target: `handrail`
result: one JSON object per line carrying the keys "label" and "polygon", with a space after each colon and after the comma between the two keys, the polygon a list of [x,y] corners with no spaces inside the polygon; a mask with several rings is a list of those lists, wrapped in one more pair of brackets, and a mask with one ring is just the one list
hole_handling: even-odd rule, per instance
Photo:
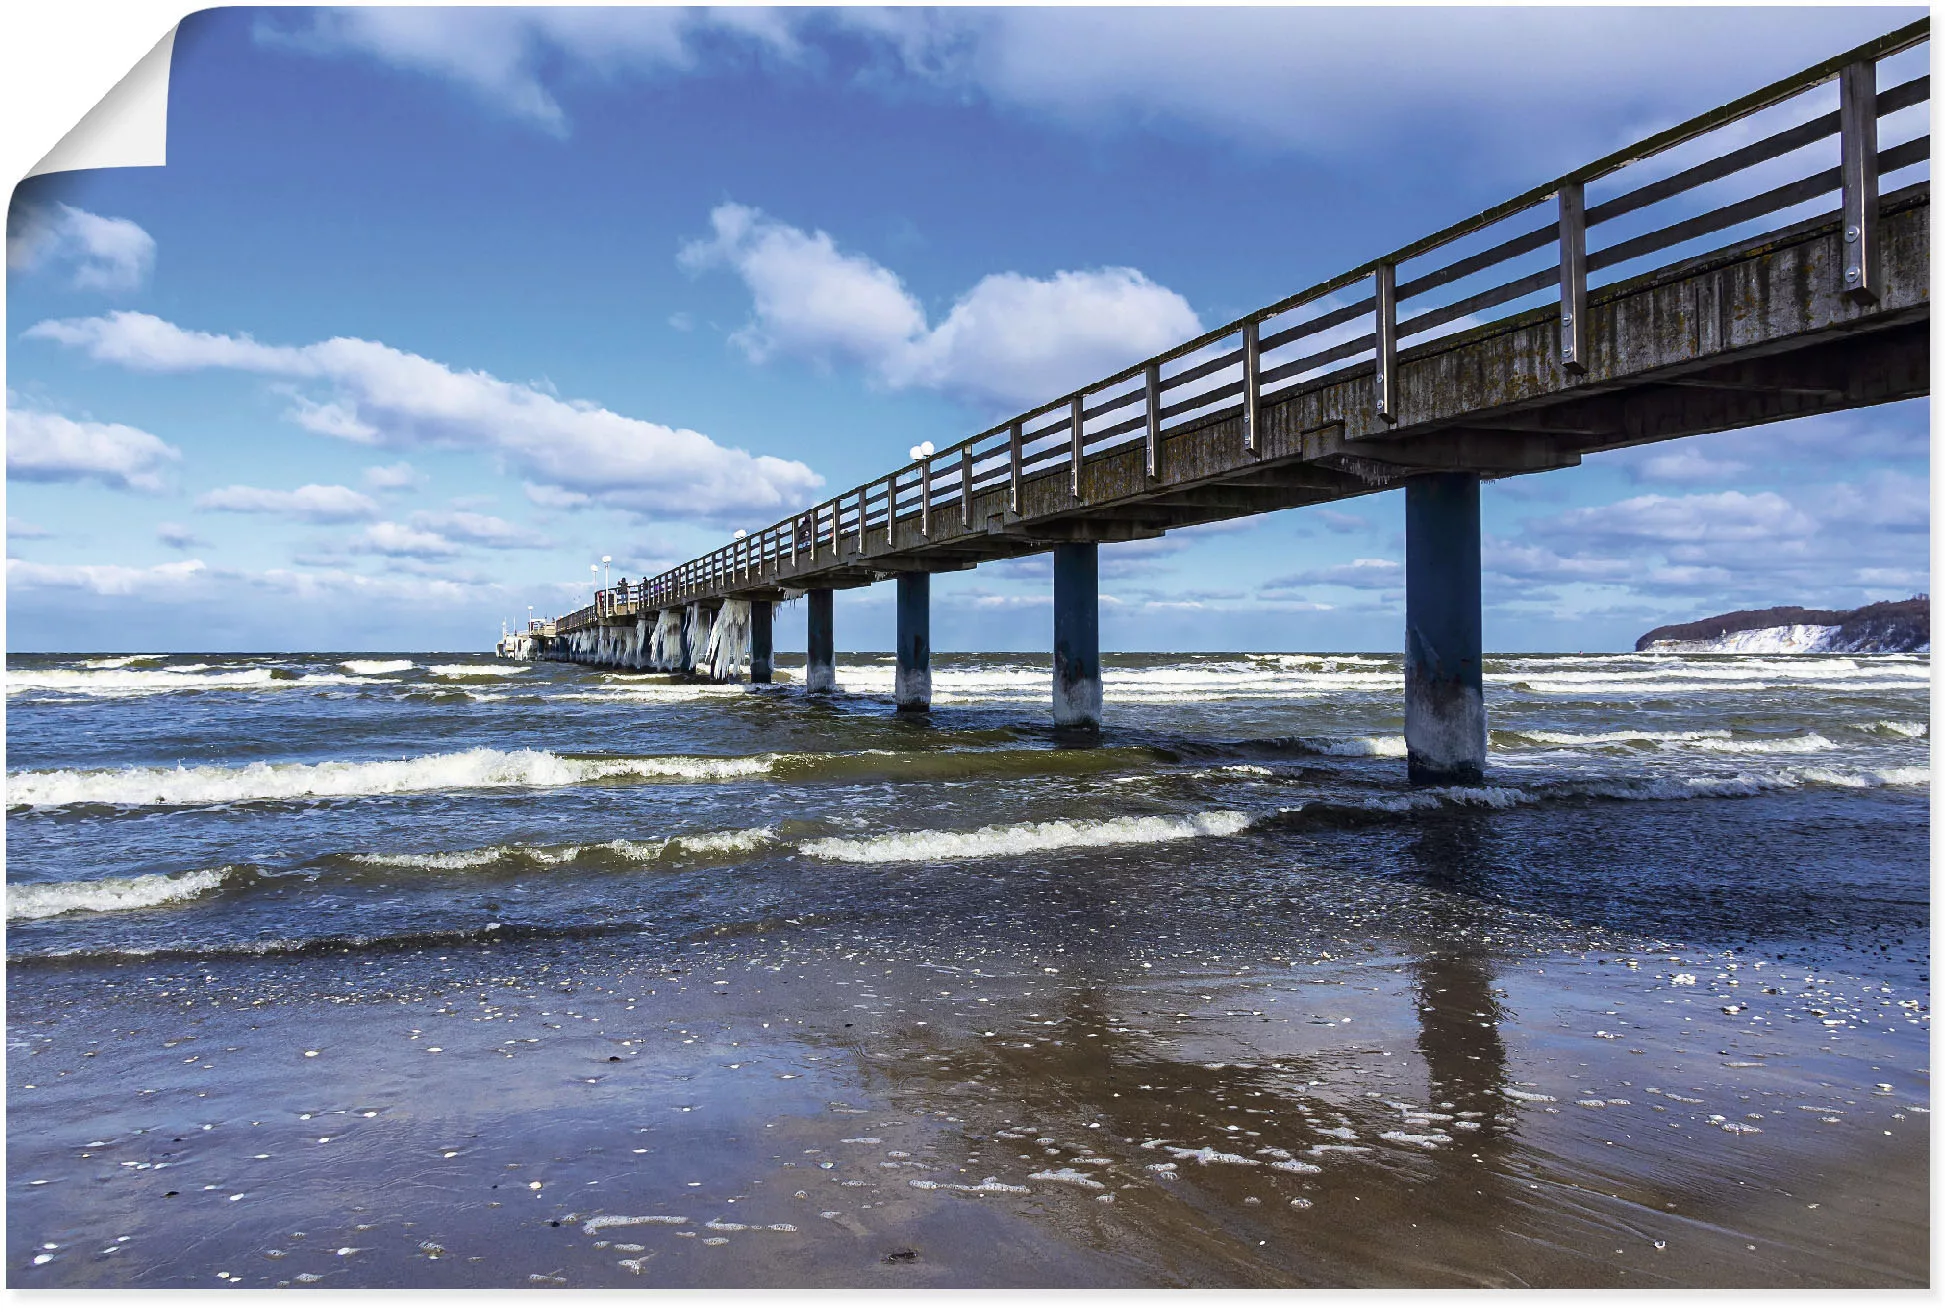
{"label": "handrail", "polygon": [[[1563,368],[1578,371],[1576,308],[1584,311],[1586,275],[1842,190],[1849,206],[1854,143],[1843,112],[1825,113],[1590,206],[1581,200],[1586,185],[1693,141],[1841,77],[1850,96],[1849,70],[1899,54],[1930,39],[1928,17],[1893,31],[1650,136],[1432,233],[1059,397],[1036,405],[930,456],[920,458],[650,579],[597,593],[594,603],[550,623],[571,629],[627,607],[635,610],[770,578],[802,552],[814,561],[868,545],[876,533],[891,543],[901,522],[917,521],[921,534],[970,530],[971,499],[996,488],[1009,488],[1012,506],[1025,479],[1066,467],[1073,497],[1082,497],[1081,466],[1090,456],[1144,442],[1148,476],[1153,478],[1164,422],[1242,397],[1249,420],[1243,448],[1258,452],[1253,416],[1269,388],[1374,350],[1380,409],[1390,420],[1397,344],[1478,312],[1560,285]],[[1584,232],[1820,142],[1843,137],[1844,169],[1823,169],[1744,199],[1587,251]],[[1559,218],[1411,278],[1396,275],[1404,265],[1558,197]],[[1561,265],[1527,271],[1400,321],[1397,304],[1543,249],[1559,240]],[[1870,130],[1868,191],[1875,198],[1875,178],[1929,159],[1928,135],[1879,151]],[[1374,277],[1379,292],[1270,332],[1262,325]],[[1928,101],[1930,80],[1923,74],[1873,95],[1877,119]],[[1295,343],[1307,343],[1304,355],[1271,363],[1264,358]],[[1166,396],[1215,375],[1229,375],[1191,396]],[[1849,292],[1868,296],[1869,280],[1858,269]],[[1233,336],[1242,343],[1212,356],[1204,353]],[[1106,425],[1086,425],[1130,409],[1134,412]],[[1376,328],[1360,333],[1353,326],[1376,315]],[[1172,376],[1162,369],[1185,361]]]}

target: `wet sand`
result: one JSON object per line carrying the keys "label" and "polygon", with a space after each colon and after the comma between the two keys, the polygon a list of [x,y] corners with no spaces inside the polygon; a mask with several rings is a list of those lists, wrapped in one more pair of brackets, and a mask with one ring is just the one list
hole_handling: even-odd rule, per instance
{"label": "wet sand", "polygon": [[1500,951],[1477,935],[1328,959],[1145,960],[1117,954],[896,951],[831,928],[780,923],[735,927],[672,955],[613,939],[513,941],[375,954],[11,968],[7,1266],[15,1287],[1038,1286],[1925,1287],[1929,1282],[1927,1017],[1915,996],[1727,954]]}

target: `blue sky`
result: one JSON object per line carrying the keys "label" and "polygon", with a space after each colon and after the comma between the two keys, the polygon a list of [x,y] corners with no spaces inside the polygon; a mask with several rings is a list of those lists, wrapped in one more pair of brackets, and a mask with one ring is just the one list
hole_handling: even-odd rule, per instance
{"label": "blue sky", "polygon": [[[501,623],[581,605],[600,555],[629,577],[663,568],[897,465],[916,442],[940,444],[1472,213],[1611,149],[1917,17],[1921,9],[1762,10],[213,10],[185,19],[174,51],[167,167],[52,174],[16,189],[8,225],[8,643],[10,650],[465,649],[489,646]],[[1486,642],[1496,650],[1617,650],[1654,625],[1753,604],[1851,605],[1928,588],[1928,409],[1918,402],[1592,457],[1581,468],[1486,485]],[[1396,650],[1402,625],[1401,491],[1103,550],[1103,643],[1113,649]],[[933,592],[937,648],[1044,650],[1051,621],[1044,560],[941,576]],[[840,648],[890,647],[890,584],[839,595]]]}

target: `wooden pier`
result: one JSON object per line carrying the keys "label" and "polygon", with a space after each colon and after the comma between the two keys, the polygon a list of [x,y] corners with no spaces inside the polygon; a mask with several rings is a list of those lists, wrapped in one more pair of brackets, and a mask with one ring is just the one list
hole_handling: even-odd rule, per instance
{"label": "wooden pier", "polygon": [[[1101,705],[1095,548],[1206,522],[1407,489],[1406,734],[1414,780],[1475,781],[1484,769],[1478,521],[1478,481],[1575,466],[1584,454],[1922,396],[1929,393],[1929,135],[1878,148],[1879,119],[1929,102],[1927,76],[1880,86],[1879,61],[1929,41],[1924,20],[1757,91],[1314,286],[652,578],[600,592],[591,606],[529,628],[535,656],[689,671],[702,659],[695,640],[731,602],[750,604],[751,677],[768,679],[770,606],[788,596],[810,596],[808,687],[831,686],[831,590],[899,581],[898,705],[916,711],[929,703],[929,575],[1040,552],[1055,553],[1055,721],[1098,725]],[[650,653],[647,638],[670,610],[683,615],[683,650]],[[1784,105],[1798,117],[1751,142],[1746,119]],[[1822,204],[1828,209],[1751,235],[1764,219]],[[1816,115],[1812,98],[1835,82],[1839,108]]]}

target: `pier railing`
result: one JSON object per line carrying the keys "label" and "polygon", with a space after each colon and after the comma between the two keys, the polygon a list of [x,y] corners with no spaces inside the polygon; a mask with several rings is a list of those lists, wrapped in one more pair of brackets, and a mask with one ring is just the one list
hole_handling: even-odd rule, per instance
{"label": "pier railing", "polygon": [[1864,305],[1878,298],[1877,226],[1881,178],[1929,185],[1927,20],[1921,20],[1645,139],[1448,227],[1081,388],[1013,416],[964,440],[648,579],[602,590],[591,605],[554,621],[559,632],[704,597],[777,586],[779,576],[843,557],[914,523],[921,538],[972,531],[974,497],[1000,488],[1008,511],[1018,511],[1022,482],[1059,471],[1075,508],[1087,506],[1087,464],[1137,445],[1152,483],[1164,434],[1241,405],[1243,453],[1257,454],[1260,408],[1332,371],[1368,364],[1380,416],[1393,420],[1398,352],[1478,328],[1558,298],[1560,366],[1570,374],[1581,371],[1588,292],[1689,256],[1713,241],[1739,240],[1835,209],[1844,222],[1843,294]]}

